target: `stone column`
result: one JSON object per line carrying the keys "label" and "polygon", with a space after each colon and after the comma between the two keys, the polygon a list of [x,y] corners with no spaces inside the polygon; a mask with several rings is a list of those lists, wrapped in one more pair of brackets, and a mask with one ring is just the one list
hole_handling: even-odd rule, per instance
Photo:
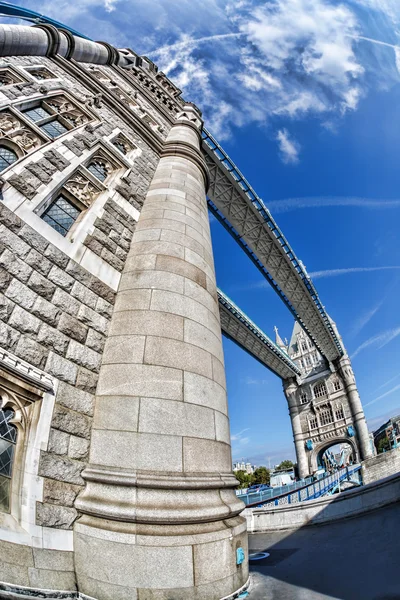
{"label": "stone column", "polygon": [[[220,321],[205,193],[208,175],[200,151],[201,120],[194,107],[187,104],[171,129],[143,207],[120,283],[110,330],[103,358],[97,392],[89,465],[83,474],[87,486],[75,504],[83,516],[76,522],[74,534],[77,579],[80,591],[99,600],[218,600],[240,589],[248,580],[246,523],[239,515],[243,508],[234,491],[236,483],[232,470]],[[238,548],[244,548],[246,560],[237,565]]]}
{"label": "stone column", "polygon": [[302,479],[309,476],[309,465],[306,452],[304,435],[302,431],[301,421],[296,396],[296,391],[298,390],[298,386],[294,380],[284,381],[283,382],[284,392],[288,402],[289,410],[293,433],[296,454],[299,476]]}
{"label": "stone column", "polygon": [[364,460],[373,456],[373,451],[371,447],[370,438],[364,413],[351,364],[349,357],[346,354],[339,362],[339,367],[340,373],[343,379],[357,435],[357,439],[361,457]]}

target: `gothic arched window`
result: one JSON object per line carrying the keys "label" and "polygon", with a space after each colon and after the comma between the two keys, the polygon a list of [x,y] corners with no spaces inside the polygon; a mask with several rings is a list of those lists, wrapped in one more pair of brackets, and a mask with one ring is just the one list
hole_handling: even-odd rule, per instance
{"label": "gothic arched window", "polygon": [[15,415],[14,411],[8,407],[0,411],[0,511],[8,512],[10,509],[10,493],[14,454],[17,440],[17,430],[15,426],[10,423]]}
{"label": "gothic arched window", "polygon": [[341,385],[339,380],[335,380],[333,384],[334,388],[334,391],[339,391],[341,389]]}
{"label": "gothic arched window", "polygon": [[0,172],[4,170],[12,164],[18,160],[18,158],[17,154],[13,150],[8,147],[4,145],[0,145]]}
{"label": "gothic arched window", "polygon": [[128,151],[127,145],[123,143],[121,139],[117,138],[111,143],[123,154],[126,155]]}
{"label": "gothic arched window", "polygon": [[106,179],[109,173],[109,168],[105,161],[102,161],[98,159],[94,159],[88,164],[87,168],[92,175],[102,182]]}
{"label": "gothic arched window", "polygon": [[314,387],[314,394],[315,398],[323,397],[327,395],[327,390],[326,386],[324,382],[323,382],[316,384]]}
{"label": "gothic arched window", "polygon": [[309,401],[307,399],[307,395],[306,393],[302,393],[300,396],[300,402],[301,404],[305,404]]}

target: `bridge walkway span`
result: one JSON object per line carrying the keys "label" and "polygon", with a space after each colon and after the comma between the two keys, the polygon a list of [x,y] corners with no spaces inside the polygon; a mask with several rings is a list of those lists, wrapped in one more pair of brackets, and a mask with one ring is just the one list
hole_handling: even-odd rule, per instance
{"label": "bridge walkway span", "polygon": [[204,128],[202,148],[204,157],[210,172],[211,181],[208,196],[209,209],[234,238],[259,269],[305,330],[323,355],[331,361],[343,355],[344,350],[314,286],[302,263],[296,256],[292,248],[265,205],[240,171],[209,132]]}

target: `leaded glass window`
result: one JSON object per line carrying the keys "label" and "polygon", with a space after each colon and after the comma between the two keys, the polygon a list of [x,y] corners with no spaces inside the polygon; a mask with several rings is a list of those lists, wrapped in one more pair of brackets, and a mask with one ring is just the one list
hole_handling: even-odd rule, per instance
{"label": "leaded glass window", "polygon": [[13,461],[17,439],[17,429],[10,422],[13,418],[15,414],[13,410],[9,409],[0,410],[0,511],[7,512],[10,510],[10,493]]}
{"label": "leaded glass window", "polygon": [[35,122],[49,117],[50,113],[40,106],[38,106],[38,107],[26,110],[24,112],[31,120]]}
{"label": "leaded glass window", "polygon": [[41,218],[60,234],[65,237],[81,212],[81,210],[71,202],[61,195],[46,209]]}
{"label": "leaded glass window", "polygon": [[103,182],[107,177],[108,175],[108,171],[107,167],[105,163],[98,160],[93,160],[87,167],[87,168],[91,174],[95,176],[96,178]]}
{"label": "leaded glass window", "polygon": [[63,124],[56,120],[49,122],[40,126],[40,128],[48,134],[53,139],[59,136],[68,131],[68,130]]}
{"label": "leaded glass window", "polygon": [[16,153],[8,147],[0,145],[0,172],[4,170],[19,159]]}
{"label": "leaded glass window", "polygon": [[318,427],[317,418],[311,418],[309,421],[309,425],[311,430],[316,429]]}

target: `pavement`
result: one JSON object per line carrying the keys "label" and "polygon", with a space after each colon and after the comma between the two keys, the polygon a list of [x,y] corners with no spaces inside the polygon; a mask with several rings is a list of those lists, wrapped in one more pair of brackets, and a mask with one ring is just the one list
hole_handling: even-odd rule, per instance
{"label": "pavement", "polygon": [[400,502],[361,516],[326,525],[305,527],[298,530],[249,535],[249,553],[266,552],[269,556],[250,561],[251,579],[248,600],[400,600]]}

